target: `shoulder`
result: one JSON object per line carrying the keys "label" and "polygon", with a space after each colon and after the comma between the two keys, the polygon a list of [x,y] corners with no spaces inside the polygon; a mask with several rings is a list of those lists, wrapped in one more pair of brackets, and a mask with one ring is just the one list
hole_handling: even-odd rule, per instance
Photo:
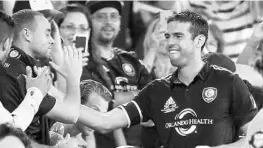
{"label": "shoulder", "polygon": [[218,77],[219,76],[220,78],[224,77],[229,78],[233,78],[237,75],[236,74],[229,70],[223,67],[216,65],[210,65],[210,72],[213,72],[211,73]]}
{"label": "shoulder", "polygon": [[118,55],[127,55],[131,56],[135,58],[137,58],[137,56],[135,52],[133,51],[128,51],[118,48],[114,48],[113,51]]}

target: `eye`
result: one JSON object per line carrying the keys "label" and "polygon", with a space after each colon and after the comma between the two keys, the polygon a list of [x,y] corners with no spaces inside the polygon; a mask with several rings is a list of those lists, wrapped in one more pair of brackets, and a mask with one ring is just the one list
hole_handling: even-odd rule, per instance
{"label": "eye", "polygon": [[182,35],[178,35],[176,36],[178,39],[182,39]]}
{"label": "eye", "polygon": [[171,36],[167,33],[164,34],[164,35],[166,39],[169,39],[170,37]]}

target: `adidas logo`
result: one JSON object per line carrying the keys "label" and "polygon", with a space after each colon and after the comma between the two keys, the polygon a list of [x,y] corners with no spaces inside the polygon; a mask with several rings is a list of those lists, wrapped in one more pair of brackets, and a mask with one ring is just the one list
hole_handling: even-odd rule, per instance
{"label": "adidas logo", "polygon": [[164,106],[164,109],[161,110],[162,112],[167,113],[174,112],[178,107],[176,103],[172,97],[170,97],[166,102]]}

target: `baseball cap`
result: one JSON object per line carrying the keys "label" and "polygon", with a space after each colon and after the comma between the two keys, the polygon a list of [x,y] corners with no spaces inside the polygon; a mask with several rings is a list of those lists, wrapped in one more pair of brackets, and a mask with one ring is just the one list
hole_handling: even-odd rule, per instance
{"label": "baseball cap", "polygon": [[26,1],[16,1],[15,5],[13,9],[13,13],[14,13],[20,10],[25,9],[32,9],[34,11],[38,11],[44,14],[46,18],[47,17],[50,17],[55,16],[59,14],[61,14],[61,12],[57,10],[55,10],[50,0],[30,0]]}
{"label": "baseball cap", "polygon": [[208,64],[215,65],[225,68],[231,71],[231,72],[235,72],[236,70],[236,66],[234,62],[235,61],[233,61],[228,57],[225,55],[221,53],[211,53],[213,52],[209,53],[205,55],[202,57],[204,61],[208,62]]}
{"label": "baseball cap", "polygon": [[85,5],[86,5],[86,6],[89,10],[91,14],[92,14],[101,9],[107,7],[111,7],[116,8],[119,12],[120,15],[122,12],[122,5],[120,1],[87,1]]}

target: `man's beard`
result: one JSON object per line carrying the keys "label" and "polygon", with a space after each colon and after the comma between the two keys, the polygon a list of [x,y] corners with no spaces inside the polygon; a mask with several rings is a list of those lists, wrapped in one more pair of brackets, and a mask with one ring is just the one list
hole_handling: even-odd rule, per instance
{"label": "man's beard", "polygon": [[100,35],[98,39],[99,42],[103,44],[108,44],[113,43],[116,37],[116,35],[114,35],[110,38],[106,38],[102,36],[104,35]]}

